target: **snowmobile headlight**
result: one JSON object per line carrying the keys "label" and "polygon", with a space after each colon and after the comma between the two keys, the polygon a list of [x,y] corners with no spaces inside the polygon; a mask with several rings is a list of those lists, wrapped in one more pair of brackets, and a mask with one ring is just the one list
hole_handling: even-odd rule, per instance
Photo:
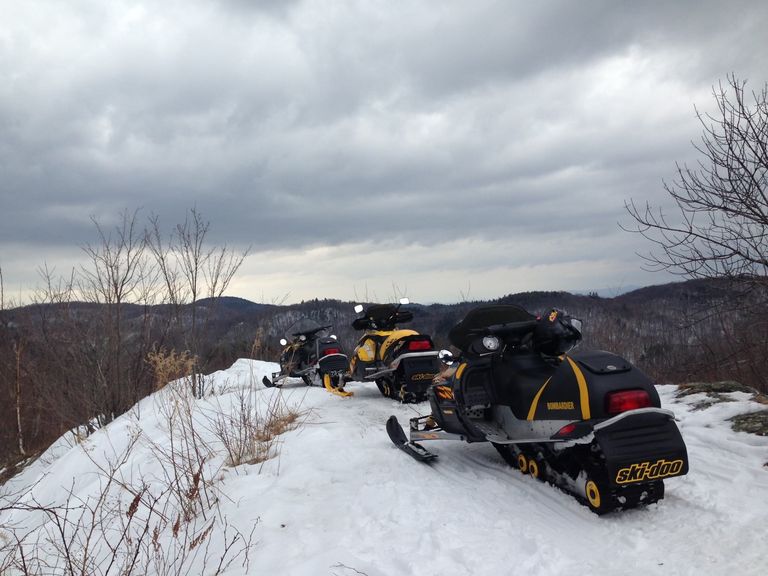
{"label": "snowmobile headlight", "polygon": [[482,341],[483,346],[488,350],[493,351],[497,350],[499,347],[499,341],[497,337],[493,336],[485,336]]}
{"label": "snowmobile headlight", "polygon": [[364,308],[363,305],[359,304],[354,307],[354,311],[357,313],[361,313],[362,312]]}
{"label": "snowmobile headlight", "polygon": [[299,336],[299,340],[302,341],[306,341],[306,335],[302,334]]}
{"label": "snowmobile headlight", "polygon": [[287,340],[285,338],[281,338],[283,339],[280,339],[279,343],[283,346],[287,345]]}
{"label": "snowmobile headlight", "polygon": [[331,334],[333,335],[330,335],[330,338],[334,340],[337,340],[337,336],[335,334]]}

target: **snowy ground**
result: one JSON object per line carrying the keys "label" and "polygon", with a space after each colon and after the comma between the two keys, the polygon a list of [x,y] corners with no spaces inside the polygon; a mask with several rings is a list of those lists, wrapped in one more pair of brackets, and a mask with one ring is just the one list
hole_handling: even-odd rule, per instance
{"label": "snowy ground", "polygon": [[[731,431],[725,418],[764,407],[750,402],[745,394],[731,394],[734,401],[695,411],[689,407],[702,399],[694,395],[675,401],[673,386],[660,386],[663,405],[674,410],[690,453],[690,474],[666,481],[666,499],[647,508],[597,517],[567,495],[507,467],[491,446],[444,442],[429,445],[441,457],[431,466],[416,462],[392,446],[383,428],[388,415],[396,414],[402,424],[427,405],[403,406],[382,397],[372,384],[350,383],[354,397],[342,398],[299,385],[281,390],[261,388],[260,379],[277,365],[240,359],[230,370],[214,374],[215,396],[199,402],[198,408],[227,406],[238,391],[252,386],[263,401],[279,394],[306,412],[303,426],[282,435],[279,456],[262,464],[223,469],[217,481],[223,495],[219,516],[244,533],[252,532],[254,545],[249,556],[251,574],[330,575],[498,575],[511,574],[556,575],[575,572],[600,575],[768,574],[768,439]],[[129,437],[142,437],[120,471],[123,478],[157,479],[152,446],[162,445],[164,431],[159,398],[147,398],[133,415],[125,416],[81,444],[71,446],[63,439],[37,462],[0,489],[0,496],[34,485],[35,500],[60,501],[71,488],[82,500],[100,487],[94,463],[116,458]],[[0,527],[43,521],[23,518],[17,513],[0,514]],[[246,573],[240,562],[234,562],[226,574]]]}

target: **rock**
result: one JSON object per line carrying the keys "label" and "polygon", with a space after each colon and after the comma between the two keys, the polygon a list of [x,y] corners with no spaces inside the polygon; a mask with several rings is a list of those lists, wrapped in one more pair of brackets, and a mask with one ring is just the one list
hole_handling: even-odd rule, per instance
{"label": "rock", "polygon": [[751,433],[762,436],[768,436],[768,410],[759,411],[735,416],[729,419],[734,430],[738,431]]}
{"label": "rock", "polygon": [[677,395],[680,397],[698,393],[705,393],[709,396],[717,398],[719,394],[734,392],[743,392],[758,395],[758,391],[751,387],[747,386],[735,381],[720,381],[718,382],[697,382],[681,384],[678,386],[679,390]]}

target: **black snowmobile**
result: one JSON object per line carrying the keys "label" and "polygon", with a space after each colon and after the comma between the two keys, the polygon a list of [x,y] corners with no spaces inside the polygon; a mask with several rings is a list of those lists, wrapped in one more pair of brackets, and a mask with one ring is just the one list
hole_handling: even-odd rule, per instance
{"label": "black snowmobile", "polygon": [[664,479],[688,473],[687,451],[671,411],[660,408],[660,399],[651,380],[625,359],[609,352],[595,351],[567,354],[581,339],[581,322],[556,309],[539,319],[517,306],[491,305],[474,309],[449,332],[449,340],[462,354],[427,391],[432,414],[411,419],[408,438],[394,415],[387,422],[388,435],[396,445],[418,460],[429,461],[437,457],[416,441],[454,439],[469,442],[490,441],[509,464],[541,480],[545,480],[570,493],[598,514],[652,503],[664,498]]}
{"label": "black snowmobile", "polygon": [[332,326],[321,326],[313,320],[304,317],[291,325],[286,332],[286,337],[279,341],[284,348],[280,358],[280,372],[274,373],[271,380],[265,376],[262,381],[266,387],[281,387],[287,377],[300,377],[307,386],[321,386],[330,392],[342,396],[352,396],[352,392],[344,390],[344,376],[348,368],[348,358],[335,336],[327,336],[326,330]]}
{"label": "black snowmobile", "polygon": [[426,392],[440,368],[438,353],[430,337],[408,329],[397,329],[398,325],[412,320],[413,316],[412,312],[400,309],[402,305],[409,303],[407,298],[402,298],[398,305],[388,304],[357,305],[354,310],[363,315],[354,320],[352,328],[366,331],[359,340],[350,364],[350,379],[365,381],[374,381],[383,395],[405,403],[422,401],[426,399]]}

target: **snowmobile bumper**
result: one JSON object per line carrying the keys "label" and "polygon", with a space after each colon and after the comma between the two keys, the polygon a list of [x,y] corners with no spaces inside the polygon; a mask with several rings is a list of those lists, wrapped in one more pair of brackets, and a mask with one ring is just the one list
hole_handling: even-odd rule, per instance
{"label": "snowmobile bumper", "polygon": [[440,369],[437,350],[433,352],[409,353],[403,354],[397,358],[393,364],[393,367],[402,371],[402,381],[404,394],[414,398],[418,401],[425,399],[427,390],[431,385],[434,377],[439,373]]}
{"label": "snowmobile bumper", "polygon": [[343,374],[347,371],[348,363],[348,358],[345,354],[337,353],[325,355],[318,360],[318,369],[321,374],[329,374],[333,376],[338,376]]}
{"label": "snowmobile bumper", "polygon": [[595,441],[599,446],[605,458],[606,471],[610,485],[619,486],[649,482],[684,475],[688,472],[688,459],[686,447],[671,411],[654,408],[646,408],[626,412],[608,420],[599,423],[594,426]]}

